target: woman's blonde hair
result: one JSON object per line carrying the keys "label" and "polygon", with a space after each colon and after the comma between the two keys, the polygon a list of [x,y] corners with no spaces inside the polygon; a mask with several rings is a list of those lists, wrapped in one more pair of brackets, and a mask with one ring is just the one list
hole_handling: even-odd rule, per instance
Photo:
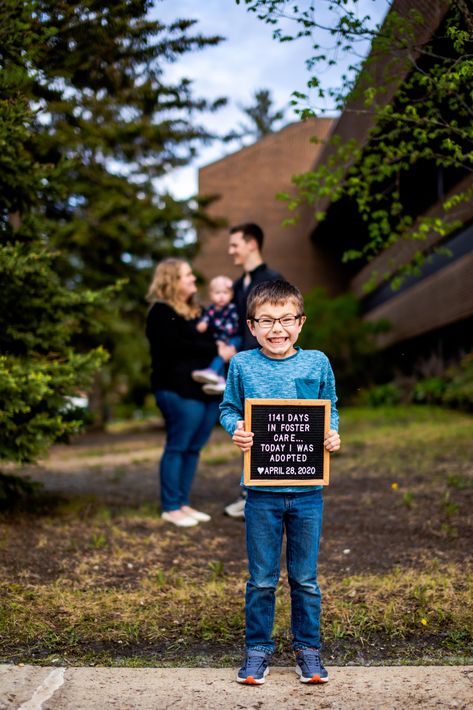
{"label": "woman's blonde hair", "polygon": [[183,265],[187,265],[187,261],[177,258],[167,258],[158,264],[156,268],[150,285],[147,294],[146,299],[149,303],[164,302],[171,306],[177,313],[189,320],[198,317],[201,311],[194,294],[185,301],[179,291],[179,282],[181,275],[181,269]]}

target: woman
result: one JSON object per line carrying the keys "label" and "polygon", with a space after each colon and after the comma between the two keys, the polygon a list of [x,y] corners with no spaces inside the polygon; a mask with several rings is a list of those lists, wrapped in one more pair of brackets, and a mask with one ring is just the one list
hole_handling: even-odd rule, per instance
{"label": "woman", "polygon": [[152,372],[151,381],[157,404],[165,418],[167,433],[166,443],[160,466],[160,476],[162,519],[181,527],[189,527],[211,519],[208,515],[189,507],[189,497],[201,450],[207,441],[217,420],[219,399],[206,395],[199,384],[192,379],[191,371],[205,368],[210,360],[217,355],[228,361],[235,352],[234,348],[221,342],[216,343],[211,334],[198,332],[195,326],[202,312],[196,301],[196,279],[188,263],[180,259],[171,258],[163,261],[157,267],[146,298],[151,304],[147,317],[146,332],[151,347]]}

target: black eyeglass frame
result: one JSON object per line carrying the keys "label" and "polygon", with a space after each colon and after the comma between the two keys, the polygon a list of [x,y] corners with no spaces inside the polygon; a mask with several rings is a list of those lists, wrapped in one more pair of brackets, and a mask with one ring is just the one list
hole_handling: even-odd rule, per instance
{"label": "black eyeglass frame", "polygon": [[[281,321],[285,318],[290,317],[294,317],[296,321],[300,319],[306,314],[303,313],[293,316],[289,314],[281,317],[282,318],[271,318],[268,316],[261,318],[255,319],[257,318],[250,318],[251,322],[259,324],[261,320],[272,320],[271,326],[268,327],[267,330],[271,330],[274,326],[276,322],[279,322],[282,327],[287,327],[283,325]],[[288,327],[292,327],[295,325],[295,321],[294,324]]]}

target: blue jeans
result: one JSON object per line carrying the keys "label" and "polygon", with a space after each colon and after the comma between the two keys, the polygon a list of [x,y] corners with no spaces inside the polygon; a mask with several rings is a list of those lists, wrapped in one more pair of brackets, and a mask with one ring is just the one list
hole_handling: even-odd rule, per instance
{"label": "blue jeans", "polygon": [[320,648],[320,607],[321,597],[317,579],[317,566],[323,507],[322,491],[286,494],[265,492],[248,489],[245,511],[246,531],[249,577],[246,589],[246,645],[248,649],[272,653],[276,647],[272,638],[275,604],[275,594],[280,574],[280,561],[284,528],[287,536],[286,560],[291,596],[291,623],[293,638],[293,647],[295,651],[305,648]]}
{"label": "blue jeans", "polygon": [[208,440],[217,420],[219,408],[219,400],[211,400],[207,402],[184,398],[172,391],[158,390],[155,394],[156,401],[165,419],[167,434],[165,447],[160,464],[160,477],[161,507],[163,512],[177,510],[185,505],[189,505],[189,497],[191,488],[195,475],[201,449]]}

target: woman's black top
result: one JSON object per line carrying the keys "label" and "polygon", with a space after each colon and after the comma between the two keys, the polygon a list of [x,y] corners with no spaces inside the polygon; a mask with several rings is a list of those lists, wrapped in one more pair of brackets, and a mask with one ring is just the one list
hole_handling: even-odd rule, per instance
{"label": "woman's black top", "polygon": [[191,372],[196,369],[203,369],[209,366],[210,362],[218,353],[216,344],[212,335],[208,332],[201,334],[196,329],[197,319],[187,320],[166,303],[158,302],[151,307],[148,313],[146,327],[146,334],[150,344],[151,354],[151,383],[153,391],[159,390],[171,390],[186,398],[208,401],[212,399],[202,391],[202,385],[191,379]]}

